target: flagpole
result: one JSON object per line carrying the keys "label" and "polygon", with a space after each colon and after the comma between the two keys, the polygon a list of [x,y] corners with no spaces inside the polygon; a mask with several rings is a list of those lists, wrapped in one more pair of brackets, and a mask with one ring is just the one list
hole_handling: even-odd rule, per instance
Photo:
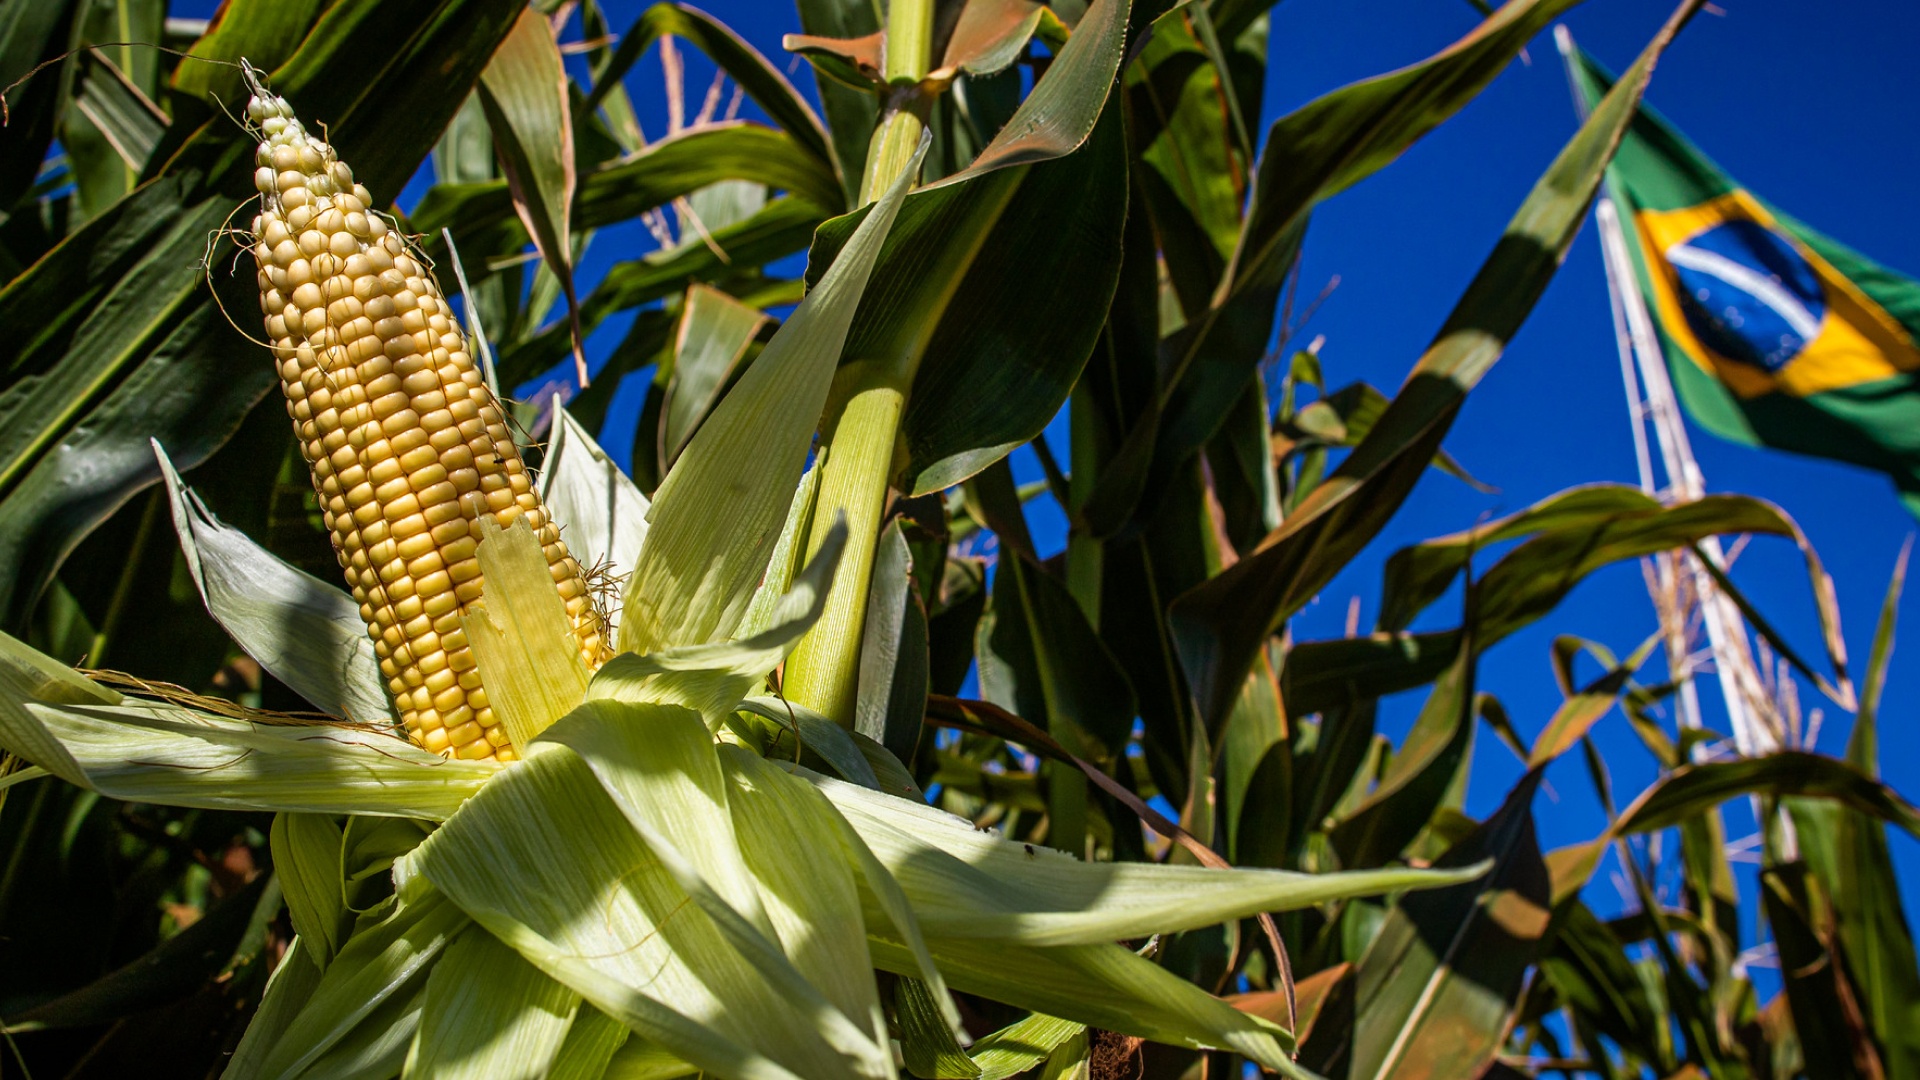
{"label": "flagpole", "polygon": [[[1670,496],[1691,500],[1703,496],[1705,485],[1680,414],[1651,316],[1635,278],[1616,203],[1609,193],[1597,200],[1596,213],[1607,283],[1615,311],[1615,328],[1629,404],[1643,489],[1655,494],[1651,466],[1647,460],[1645,427],[1651,424]],[[1740,612],[1696,558],[1683,553],[1661,573],[1663,591],[1679,599],[1674,569],[1684,566],[1702,614],[1717,678],[1739,752],[1746,757],[1780,748],[1775,729],[1755,716],[1756,706],[1772,711],[1750,653]],[[1555,27],[1555,40],[1564,60],[1576,109],[1585,117],[1584,100],[1573,80],[1573,42],[1564,25]],[[1684,642],[1685,627],[1669,627],[1669,658],[1677,674],[1692,671]],[[1681,718],[1697,727],[1700,715],[1697,697],[1688,698],[1693,681],[1682,683]],[[1724,554],[1717,538],[1709,537],[1698,546],[1716,569],[1725,569]],[[1671,630],[1679,630],[1678,657]]]}

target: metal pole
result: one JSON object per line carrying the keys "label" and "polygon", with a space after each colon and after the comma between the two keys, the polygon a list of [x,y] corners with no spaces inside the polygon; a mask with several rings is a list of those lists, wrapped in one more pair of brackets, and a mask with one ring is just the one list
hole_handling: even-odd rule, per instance
{"label": "metal pole", "polygon": [[[1653,491],[1652,471],[1645,458],[1645,425],[1651,423],[1670,495],[1682,499],[1698,499],[1705,486],[1680,415],[1650,312],[1634,278],[1631,259],[1614,199],[1609,195],[1600,198],[1595,209],[1607,282],[1614,307],[1616,336],[1619,341],[1643,489]],[[1744,756],[1780,748],[1776,733],[1755,716],[1755,706],[1766,708],[1768,698],[1754,668],[1739,610],[1691,555],[1683,555],[1679,561],[1691,571],[1688,575],[1701,609],[1717,676],[1737,747]],[[1555,28],[1555,41],[1565,61],[1576,109],[1585,115],[1584,101],[1573,81],[1573,42],[1564,25]],[[1724,568],[1724,554],[1717,538],[1709,537],[1699,547],[1716,568]],[[1689,710],[1698,724],[1697,698],[1690,709],[1682,702],[1683,722]],[[1663,573],[1662,586],[1672,588],[1679,583]]]}

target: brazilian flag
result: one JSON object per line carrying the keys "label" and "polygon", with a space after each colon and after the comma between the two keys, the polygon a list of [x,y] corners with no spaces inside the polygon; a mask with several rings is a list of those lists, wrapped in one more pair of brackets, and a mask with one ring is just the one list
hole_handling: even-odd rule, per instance
{"label": "brazilian flag", "polygon": [[[1679,399],[1698,424],[1722,438],[1854,463],[1890,474],[1909,510],[1920,516],[1920,285],[1795,221],[1738,185],[1658,115],[1643,107],[1610,166],[1608,181],[1632,249],[1638,282],[1655,320]],[[1592,109],[1611,85],[1610,75],[1582,51],[1571,62],[1575,87]]]}

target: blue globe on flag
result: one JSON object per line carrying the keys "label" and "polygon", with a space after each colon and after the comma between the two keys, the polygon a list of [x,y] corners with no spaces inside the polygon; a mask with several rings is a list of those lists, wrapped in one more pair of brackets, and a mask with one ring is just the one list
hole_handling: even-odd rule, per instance
{"label": "blue globe on flag", "polygon": [[1686,323],[1702,344],[1723,357],[1775,373],[1818,337],[1828,304],[1816,271],[1790,242],[1773,231],[1751,220],[1725,221],[1665,250],[1678,280],[1678,294]]}

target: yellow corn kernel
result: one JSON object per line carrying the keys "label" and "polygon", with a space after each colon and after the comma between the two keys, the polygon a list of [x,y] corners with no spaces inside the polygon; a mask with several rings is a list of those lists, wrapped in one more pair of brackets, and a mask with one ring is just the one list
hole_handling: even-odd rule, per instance
{"label": "yellow corn kernel", "polygon": [[307,132],[283,98],[272,95],[250,74],[249,118],[263,136],[256,157],[260,210],[252,225],[263,316],[288,406],[343,570],[362,612],[402,724],[416,744],[458,758],[512,760],[516,750],[489,707],[458,618],[483,592],[476,559],[477,514],[490,514],[503,529],[524,514],[538,537],[573,624],[579,649],[591,667],[603,660],[604,633],[581,572],[539,499],[509,433],[504,413],[485,387],[431,272],[384,218],[368,212],[373,200],[327,143]]}

